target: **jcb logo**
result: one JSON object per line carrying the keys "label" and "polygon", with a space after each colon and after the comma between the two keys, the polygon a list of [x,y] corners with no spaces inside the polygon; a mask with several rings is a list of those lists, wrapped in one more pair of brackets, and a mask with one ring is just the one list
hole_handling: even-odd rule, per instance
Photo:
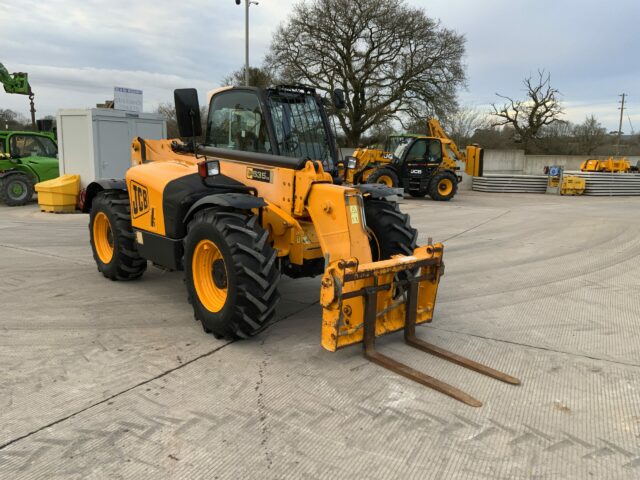
{"label": "jcb logo", "polygon": [[145,187],[137,183],[132,181],[131,186],[132,189],[130,203],[131,201],[132,217],[135,218],[139,217],[149,212],[149,208],[148,189]]}
{"label": "jcb logo", "polygon": [[272,182],[272,178],[271,171],[269,170],[250,167],[247,167],[247,179],[270,183]]}

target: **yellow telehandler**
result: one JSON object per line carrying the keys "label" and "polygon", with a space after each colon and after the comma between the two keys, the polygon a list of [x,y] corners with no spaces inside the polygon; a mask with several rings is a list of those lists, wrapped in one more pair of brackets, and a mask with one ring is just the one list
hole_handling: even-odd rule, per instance
{"label": "yellow telehandler", "polygon": [[391,135],[387,140],[383,149],[371,148],[358,148],[341,166],[340,172],[346,183],[353,185],[363,183],[381,183],[390,187],[401,187],[413,197],[423,197],[428,194],[435,201],[448,201],[454,197],[461,178],[458,174],[460,169],[458,163],[465,163],[465,173],[472,176],[481,176],[483,165],[483,149],[477,145],[468,145],[464,151],[459,150],[455,142],[447,136],[437,119],[429,119],[427,134],[409,134]]}
{"label": "yellow telehandler", "polygon": [[[415,333],[415,326],[432,320],[440,277],[444,272],[442,243],[416,245],[417,233],[396,203],[398,192],[383,185],[344,186],[335,184],[330,172],[337,161],[337,149],[321,99],[311,87],[281,86],[273,88],[227,87],[211,93],[204,144],[196,145],[193,139],[201,134],[197,92],[193,89],[175,90],[175,103],[181,137],[192,141],[133,139],[132,165],[123,180],[100,180],[88,185],[82,209],[90,214],[89,230],[94,257],[101,274],[112,280],[129,280],[141,277],[149,261],[163,269],[184,270],[189,301],[204,330],[220,338],[235,339],[256,335],[272,324],[279,297],[278,285],[281,274],[297,277],[321,275],[320,303],[323,309],[321,345],[330,352],[362,341],[366,358],[407,377],[476,407],[482,404],[469,395],[375,351],[375,336],[403,329],[407,344],[506,382],[518,384],[519,380],[420,340]],[[336,91],[333,98],[337,107],[344,105],[344,93]]]}

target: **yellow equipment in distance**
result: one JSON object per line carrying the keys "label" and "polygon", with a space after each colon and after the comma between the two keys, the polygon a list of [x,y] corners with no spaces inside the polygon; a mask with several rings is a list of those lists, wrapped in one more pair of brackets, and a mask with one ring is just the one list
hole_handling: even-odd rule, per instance
{"label": "yellow equipment in distance", "polygon": [[477,145],[470,145],[462,152],[457,145],[445,132],[437,119],[429,119],[427,134],[415,134],[393,135],[388,138],[384,149],[368,148],[358,148],[342,167],[341,175],[347,184],[380,183],[390,187],[401,187],[413,196],[420,197],[429,194],[434,200],[447,201],[454,197],[457,190],[457,185],[462,179],[456,174],[460,169],[458,162],[465,163],[465,173],[471,176],[482,176],[483,149]]}
{"label": "yellow equipment in distance", "polygon": [[583,162],[580,167],[580,170],[584,172],[601,172],[620,173],[624,173],[632,171],[631,165],[625,157],[618,159],[616,159],[612,156],[606,160],[590,159]]}

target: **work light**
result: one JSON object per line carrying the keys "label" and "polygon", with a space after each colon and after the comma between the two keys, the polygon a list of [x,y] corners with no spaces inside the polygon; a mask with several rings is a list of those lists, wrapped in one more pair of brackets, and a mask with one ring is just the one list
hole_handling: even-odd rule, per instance
{"label": "work light", "polygon": [[198,163],[198,171],[199,175],[203,178],[219,175],[220,173],[220,165],[218,160],[206,160]]}

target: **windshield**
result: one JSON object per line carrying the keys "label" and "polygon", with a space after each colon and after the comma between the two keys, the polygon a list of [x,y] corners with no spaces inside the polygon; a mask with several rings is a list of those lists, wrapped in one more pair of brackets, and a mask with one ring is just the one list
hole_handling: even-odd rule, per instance
{"label": "windshield", "polygon": [[325,170],[331,170],[333,166],[332,150],[328,133],[325,127],[318,102],[314,96],[307,94],[275,91],[269,95],[268,101],[274,125],[276,141],[281,155],[292,157],[301,157],[321,161]]}
{"label": "windshield", "polygon": [[49,157],[54,159],[57,155],[57,149],[55,144],[51,139],[41,136],[16,134],[11,136],[11,152],[14,157],[21,158],[32,156]]}
{"label": "windshield", "polygon": [[400,158],[404,150],[411,140],[411,137],[393,136],[389,137],[387,146],[388,152],[392,152],[394,156]]}

